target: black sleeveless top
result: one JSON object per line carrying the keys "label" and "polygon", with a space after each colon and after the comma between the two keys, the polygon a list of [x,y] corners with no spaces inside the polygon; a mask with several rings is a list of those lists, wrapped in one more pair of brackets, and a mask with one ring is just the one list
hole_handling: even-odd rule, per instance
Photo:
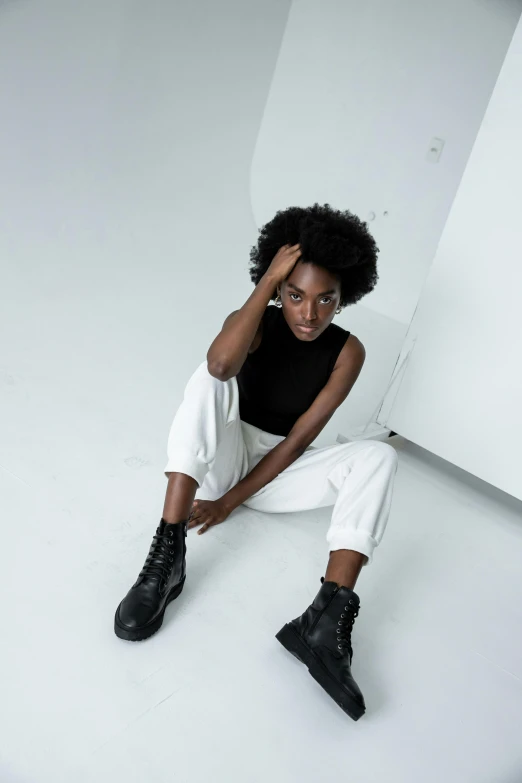
{"label": "black sleeveless top", "polygon": [[236,377],[238,385],[240,419],[270,433],[287,436],[296,421],[310,406],[328,380],[340,352],[351,333],[333,322],[313,341],[301,341],[295,336],[285,320],[282,309],[274,305],[268,305],[263,315],[263,331],[261,343],[253,353],[249,354]]}

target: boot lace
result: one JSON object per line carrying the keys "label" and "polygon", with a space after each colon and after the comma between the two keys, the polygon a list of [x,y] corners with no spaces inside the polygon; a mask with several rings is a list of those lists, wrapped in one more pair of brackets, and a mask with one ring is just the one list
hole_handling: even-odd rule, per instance
{"label": "boot lace", "polygon": [[150,550],[143,567],[139,575],[141,577],[155,577],[162,583],[168,581],[174,560],[173,547],[174,543],[173,538],[173,529],[162,534],[157,532],[153,538]]}
{"label": "boot lace", "polygon": [[351,635],[355,619],[359,613],[359,608],[353,600],[349,598],[348,605],[344,606],[344,611],[341,613],[336,630],[339,650],[348,652],[351,658],[353,654],[351,642]]}

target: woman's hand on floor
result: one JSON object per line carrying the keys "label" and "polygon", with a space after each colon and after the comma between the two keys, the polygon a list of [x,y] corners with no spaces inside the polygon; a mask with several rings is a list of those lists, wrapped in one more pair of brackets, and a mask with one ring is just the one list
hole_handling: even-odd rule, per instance
{"label": "woman's hand on floor", "polygon": [[188,528],[189,529],[201,524],[203,525],[197,534],[205,533],[209,528],[222,522],[228,517],[230,512],[226,509],[225,504],[220,500],[211,501],[209,500],[194,500]]}

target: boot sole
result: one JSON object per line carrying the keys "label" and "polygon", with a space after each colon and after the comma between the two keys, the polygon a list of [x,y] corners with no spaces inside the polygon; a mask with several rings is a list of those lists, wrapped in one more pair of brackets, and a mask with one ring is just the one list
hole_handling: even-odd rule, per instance
{"label": "boot sole", "polygon": [[365,712],[365,708],[346,691],[339,684],[309,646],[290,624],[286,624],[276,635],[276,639],[292,654],[307,667],[311,675],[328,694],[341,708],[347,714],[356,722]]}
{"label": "boot sole", "polygon": [[142,641],[150,637],[159,630],[163,623],[164,615],[166,609],[170,602],[177,598],[182,591],[185,581],[185,576],[182,581],[178,584],[168,596],[166,600],[163,608],[157,617],[151,622],[145,625],[135,629],[130,629],[119,622],[119,606],[116,612],[114,623],[114,629],[116,636],[124,640],[131,641]]}

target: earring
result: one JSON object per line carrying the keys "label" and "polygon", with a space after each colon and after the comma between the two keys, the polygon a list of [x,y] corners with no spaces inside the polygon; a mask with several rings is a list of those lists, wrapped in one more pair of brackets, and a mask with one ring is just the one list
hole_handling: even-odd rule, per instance
{"label": "earring", "polygon": [[335,312],[335,314],[340,314],[342,312],[342,308],[340,306]]}

